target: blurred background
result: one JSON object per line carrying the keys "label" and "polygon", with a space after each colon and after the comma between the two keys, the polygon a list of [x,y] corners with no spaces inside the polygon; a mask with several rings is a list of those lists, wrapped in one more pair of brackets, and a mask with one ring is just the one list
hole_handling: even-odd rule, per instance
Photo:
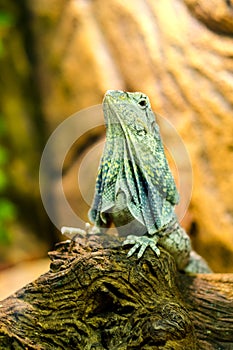
{"label": "blurred background", "polygon": [[[154,111],[168,119],[178,130],[190,154],[194,180],[190,206],[182,223],[190,235],[195,249],[204,256],[215,272],[233,272],[233,142],[233,5],[232,1],[216,0],[209,2],[202,0],[112,0],[111,4],[106,0],[0,0],[0,140],[0,299],[49,269],[47,254],[62,237],[50,221],[43,207],[39,189],[39,165],[42,152],[50,135],[61,122],[77,111],[100,103],[107,89],[118,89],[130,91],[141,91],[149,95]],[[71,151],[65,162],[64,181],[67,196],[72,203],[79,203],[80,193],[74,193],[74,169],[88,150],[104,138],[104,128],[97,128],[85,135]],[[59,207],[56,197],[56,183],[53,184],[51,199],[55,208]],[[87,176],[87,188],[94,185]],[[87,208],[83,205],[83,216],[86,220]],[[93,159],[98,158],[100,153],[92,152]],[[95,164],[90,172],[95,175]]]}

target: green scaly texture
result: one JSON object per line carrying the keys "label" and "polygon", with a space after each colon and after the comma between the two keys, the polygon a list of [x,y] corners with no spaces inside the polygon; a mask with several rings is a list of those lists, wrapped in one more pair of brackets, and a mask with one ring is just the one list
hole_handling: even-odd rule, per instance
{"label": "green scaly texture", "polygon": [[[120,190],[124,193],[126,200],[124,206],[128,208],[133,218],[145,226],[149,234],[152,235],[157,231],[174,219],[174,205],[178,203],[179,197],[174,180],[166,159],[158,125],[152,111],[148,97],[144,94],[139,92],[133,93],[118,91],[109,91],[105,96],[103,103],[103,107],[106,127],[106,141],[103,155],[100,162],[96,184],[95,194],[92,207],[89,213],[90,220],[98,227],[103,227],[108,225],[109,214],[114,208],[116,204],[116,199]],[[118,226],[116,215],[114,218],[114,224]]]}

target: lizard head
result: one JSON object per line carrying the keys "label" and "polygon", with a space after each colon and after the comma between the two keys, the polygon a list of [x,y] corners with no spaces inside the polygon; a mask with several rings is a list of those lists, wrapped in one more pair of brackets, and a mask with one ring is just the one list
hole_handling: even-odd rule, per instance
{"label": "lizard head", "polygon": [[154,142],[161,143],[158,124],[156,122],[156,118],[151,108],[149,98],[143,92],[126,92],[118,90],[108,90],[105,95],[103,102],[103,107],[105,122],[108,134],[114,136],[118,136],[122,135],[126,138],[133,139],[133,142],[145,143],[152,145]]}
{"label": "lizard head", "polygon": [[119,123],[121,127],[124,134],[130,133],[135,135],[139,134],[144,135],[147,133],[152,131],[152,126],[155,126],[155,117],[151,109],[149,98],[144,93],[138,92],[126,92],[118,90],[108,90],[105,95],[103,102],[103,107],[106,126],[107,128],[111,125],[112,126]]}

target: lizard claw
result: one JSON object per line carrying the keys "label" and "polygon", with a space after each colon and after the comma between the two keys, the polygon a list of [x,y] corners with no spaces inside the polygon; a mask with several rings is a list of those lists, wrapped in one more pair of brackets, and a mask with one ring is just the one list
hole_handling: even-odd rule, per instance
{"label": "lizard claw", "polygon": [[79,235],[85,237],[86,233],[86,231],[79,228],[69,227],[63,226],[61,229],[61,233],[67,237],[68,237],[73,240],[75,240],[75,237]]}
{"label": "lizard claw", "polygon": [[160,252],[160,251],[156,244],[158,242],[154,239],[156,238],[152,238],[145,236],[139,236],[129,235],[123,243],[123,245],[133,245],[133,246],[129,251],[127,255],[127,257],[129,257],[133,255],[136,251],[139,247],[140,248],[138,253],[137,256],[139,260],[143,255],[147,247],[150,247],[155,253],[159,258]]}
{"label": "lizard claw", "polygon": [[86,223],[85,228],[85,230],[78,228],[73,227],[69,227],[63,226],[61,229],[61,233],[67,237],[68,237],[73,240],[74,240],[79,236],[84,237],[88,234],[96,234],[100,233],[100,231],[97,227],[93,226],[93,227],[88,223]]}

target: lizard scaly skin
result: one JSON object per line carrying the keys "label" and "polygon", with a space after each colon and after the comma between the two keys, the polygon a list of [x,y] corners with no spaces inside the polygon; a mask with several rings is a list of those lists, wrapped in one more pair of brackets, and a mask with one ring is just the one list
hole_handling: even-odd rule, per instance
{"label": "lizard scaly skin", "polygon": [[158,125],[152,111],[148,97],[139,91],[134,93],[110,90],[104,95],[103,108],[106,127],[106,139],[105,146],[99,167],[94,198],[89,214],[90,220],[101,230],[106,230],[113,222],[121,236],[127,236],[123,244],[132,246],[128,253],[128,258],[138,250],[138,259],[142,256],[147,247],[151,248],[159,258],[160,251],[158,245],[163,247],[172,254],[175,259],[178,269],[193,273],[202,272],[211,272],[205,261],[191,249],[190,239],[186,232],[180,227],[173,208],[179,201],[179,195],[165,155]]}

